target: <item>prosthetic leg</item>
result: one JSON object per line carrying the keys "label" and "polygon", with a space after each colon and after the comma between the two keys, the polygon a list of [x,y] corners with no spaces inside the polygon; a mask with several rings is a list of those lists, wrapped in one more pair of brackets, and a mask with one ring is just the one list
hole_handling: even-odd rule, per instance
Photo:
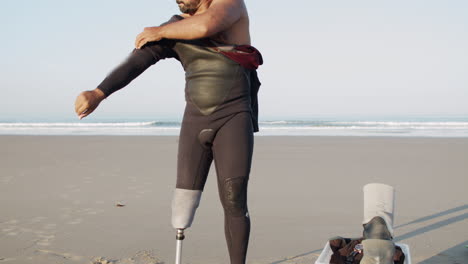
{"label": "prosthetic leg", "polygon": [[363,223],[364,229],[363,233],[364,239],[362,242],[363,250],[363,257],[360,263],[365,264],[393,264],[393,258],[395,251],[395,246],[392,240],[393,238],[393,223],[394,213],[395,191],[393,187],[385,184],[372,183],[364,186],[364,219]]}
{"label": "prosthetic leg", "polygon": [[182,242],[185,237],[184,233],[184,229],[177,229],[176,241],[176,259],[175,264],[181,264],[182,254]]}
{"label": "prosthetic leg", "polygon": [[202,191],[198,190],[189,190],[176,188],[173,199],[172,204],[172,223],[173,227],[177,230],[176,241],[176,257],[175,264],[181,264],[182,254],[182,242],[185,238],[184,231],[186,228],[190,227],[193,221],[196,210],[199,205]]}
{"label": "prosthetic leg", "polygon": [[359,263],[364,264],[391,264],[398,263],[411,264],[411,260],[410,251],[408,245],[399,243],[395,245],[399,247],[397,250],[392,240],[394,235],[393,223],[394,217],[395,191],[393,187],[385,184],[372,183],[363,186],[364,198],[364,204],[363,237],[355,240],[341,237],[335,237],[329,240],[325,246],[315,264],[344,263],[355,263],[357,256],[361,257]]}

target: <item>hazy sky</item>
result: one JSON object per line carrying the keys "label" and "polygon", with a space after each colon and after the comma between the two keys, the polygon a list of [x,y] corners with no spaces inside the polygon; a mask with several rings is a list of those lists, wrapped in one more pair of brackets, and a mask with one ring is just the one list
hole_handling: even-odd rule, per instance
{"label": "hazy sky", "polygon": [[[246,0],[251,18],[251,32],[253,43],[263,54],[265,64],[258,71],[263,85],[260,92],[261,118],[372,115],[468,115],[468,0],[401,0],[375,1],[326,0],[316,1],[294,0],[284,1]],[[146,26],[158,25],[179,11],[174,0],[149,0],[139,1],[117,0],[88,0],[74,1],[52,0],[3,0],[0,10],[0,72],[0,120],[40,118],[44,119],[74,118],[74,100],[81,90],[94,89],[113,68],[124,60],[133,47],[135,37]],[[184,73],[177,60],[165,60],[150,68],[126,88],[114,94],[102,104],[90,119],[109,118],[148,118],[154,120],[161,118],[181,118],[184,106]]]}

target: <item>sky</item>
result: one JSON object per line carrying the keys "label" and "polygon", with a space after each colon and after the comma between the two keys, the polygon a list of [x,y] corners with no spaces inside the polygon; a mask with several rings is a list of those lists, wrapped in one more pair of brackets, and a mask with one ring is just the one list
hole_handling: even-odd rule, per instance
{"label": "sky", "polygon": [[[250,17],[252,44],[262,52],[265,61],[258,71],[262,84],[259,95],[261,119],[368,116],[468,116],[468,0],[402,0],[382,1],[370,0],[272,1],[246,0]],[[0,10],[0,99],[0,120],[42,120],[75,119],[74,100],[81,91],[94,89],[112,69],[124,60],[133,48],[135,37],[147,26],[157,26],[179,12],[174,0],[146,0],[138,1],[118,0],[80,1],[46,0],[41,1],[3,0]],[[184,71],[177,60],[165,60],[154,65],[124,89],[110,96],[88,119],[181,119],[184,107]]]}

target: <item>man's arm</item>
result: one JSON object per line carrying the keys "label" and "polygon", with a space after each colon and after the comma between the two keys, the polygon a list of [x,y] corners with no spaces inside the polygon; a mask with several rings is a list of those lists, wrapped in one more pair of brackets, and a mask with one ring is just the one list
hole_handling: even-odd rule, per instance
{"label": "man's arm", "polygon": [[174,52],[170,49],[163,46],[158,43],[152,43],[141,50],[134,49],[125,61],[117,67],[98,85],[98,88],[105,93],[106,97],[129,84],[133,80],[151,66],[160,60],[171,57],[175,57]]}
{"label": "man's arm", "polygon": [[75,102],[75,111],[79,117],[81,119],[92,113],[98,106],[100,102],[116,91],[126,86],[148,68],[159,60],[171,57],[176,57],[175,53],[171,49],[157,43],[151,43],[151,44],[142,49],[137,50],[135,49],[129,56],[126,61],[113,70],[98,86],[96,89],[82,92],[77,98]]}
{"label": "man's arm", "polygon": [[143,32],[137,36],[135,44],[136,48],[141,48],[146,42],[157,41],[163,38],[170,39],[183,39],[187,40],[194,39],[198,39],[212,36],[227,29],[241,18],[243,10],[243,0],[213,0],[209,8],[201,14],[196,14],[183,20],[158,27],[151,27],[145,28]]}

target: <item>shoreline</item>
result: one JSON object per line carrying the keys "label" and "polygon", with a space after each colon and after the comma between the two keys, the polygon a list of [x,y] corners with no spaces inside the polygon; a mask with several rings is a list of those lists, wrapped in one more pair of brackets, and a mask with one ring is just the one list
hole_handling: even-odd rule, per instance
{"label": "shoreline", "polygon": [[[259,121],[260,132],[255,135],[260,136],[348,136],[371,137],[421,137],[454,138],[468,138],[468,119],[434,118],[433,119],[421,118],[413,120],[402,118],[394,120],[389,120],[385,118],[377,119],[366,119],[362,120],[349,118],[306,120],[291,120]],[[26,122],[0,123],[0,135],[48,135],[55,136],[78,135],[94,135],[151,136],[178,136],[180,132],[181,121],[141,121],[123,119],[119,121],[105,122],[94,120],[90,122]]]}
{"label": "shoreline", "polygon": [[[346,138],[353,139],[351,138],[372,139],[372,138],[379,139],[440,139],[442,140],[447,139],[464,140],[468,140],[468,136],[462,136],[458,137],[450,136],[442,137],[444,136],[400,136],[402,135],[395,136],[391,136],[385,135],[381,136],[365,135],[303,135],[258,135],[256,132],[254,135],[255,138],[305,138],[303,139],[312,138],[318,138],[322,139],[331,138]],[[58,137],[68,137],[72,138],[89,137],[87,138],[96,137],[101,137],[105,138],[107,137],[124,138],[153,137],[174,138],[178,138],[179,135],[123,135],[116,134],[108,135],[81,134],[73,135],[64,134],[58,135],[45,135],[40,134],[36,135],[22,134],[0,134],[0,138],[5,137],[51,137],[49,138]]]}

